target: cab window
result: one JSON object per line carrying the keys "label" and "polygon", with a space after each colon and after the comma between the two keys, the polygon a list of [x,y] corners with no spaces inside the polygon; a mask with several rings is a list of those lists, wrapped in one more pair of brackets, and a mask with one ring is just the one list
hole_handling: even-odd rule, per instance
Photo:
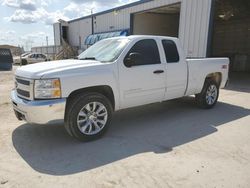
{"label": "cab window", "polygon": [[164,49],[165,54],[167,63],[175,63],[179,62],[179,55],[177,47],[174,41],[170,40],[162,40],[162,44]]}

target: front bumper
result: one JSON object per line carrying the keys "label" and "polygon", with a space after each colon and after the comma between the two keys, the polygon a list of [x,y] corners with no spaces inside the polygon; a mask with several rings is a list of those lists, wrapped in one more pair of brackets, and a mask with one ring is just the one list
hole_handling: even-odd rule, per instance
{"label": "front bumper", "polygon": [[25,100],[17,96],[16,92],[14,89],[11,93],[11,98],[13,106],[13,108],[18,119],[27,121],[29,123],[41,124],[45,124],[51,122],[64,119],[65,108],[66,104],[66,99],[62,99],[42,100],[37,100],[31,101]]}

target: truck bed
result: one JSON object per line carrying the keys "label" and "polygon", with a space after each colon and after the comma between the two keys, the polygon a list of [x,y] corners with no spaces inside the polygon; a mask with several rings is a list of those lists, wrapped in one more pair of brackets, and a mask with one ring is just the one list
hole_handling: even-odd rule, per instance
{"label": "truck bed", "polygon": [[229,60],[228,58],[196,58],[194,59],[186,59],[187,64],[188,68],[188,77],[186,94],[184,95],[196,94],[201,92],[204,82],[205,78],[211,73],[219,73],[221,76],[221,83],[220,88],[224,88],[227,81],[228,76]]}

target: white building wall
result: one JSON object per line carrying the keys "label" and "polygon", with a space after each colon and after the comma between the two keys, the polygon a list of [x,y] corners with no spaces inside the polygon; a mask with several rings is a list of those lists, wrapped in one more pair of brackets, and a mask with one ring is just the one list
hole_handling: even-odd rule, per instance
{"label": "white building wall", "polygon": [[[179,31],[179,37],[184,50],[188,57],[205,57],[206,55],[208,32],[209,22],[211,6],[211,0],[156,0],[129,7],[116,11],[98,15],[94,19],[94,31],[95,33],[111,31],[130,28],[130,15],[134,13],[172,4],[181,2],[180,24]],[[78,20],[69,23],[69,41],[71,45],[75,46],[79,46],[79,36],[81,36],[82,44],[87,36],[91,34],[91,18],[87,18],[85,19]]]}
{"label": "white building wall", "polygon": [[62,46],[58,46],[54,45],[56,46],[43,46],[33,47],[31,48],[31,52],[42,53],[47,55],[50,60],[51,58],[51,60],[55,58],[55,55],[61,51],[62,50]]}
{"label": "white building wall", "polygon": [[55,23],[53,24],[54,36],[54,45],[58,46],[61,45],[60,36],[61,38],[60,34],[60,30],[61,28],[60,27],[60,23]]}
{"label": "white building wall", "polygon": [[181,9],[180,21],[179,36],[181,42],[187,56],[190,57],[206,57],[207,43],[208,35],[209,23],[210,19],[211,5],[212,1],[210,0],[182,0]]}
{"label": "white building wall", "polygon": [[91,34],[92,30],[91,25],[91,18],[86,18],[88,19],[83,19],[78,21],[69,23],[68,37],[69,43],[73,46],[81,46],[81,48],[84,48],[84,41],[87,36]]}

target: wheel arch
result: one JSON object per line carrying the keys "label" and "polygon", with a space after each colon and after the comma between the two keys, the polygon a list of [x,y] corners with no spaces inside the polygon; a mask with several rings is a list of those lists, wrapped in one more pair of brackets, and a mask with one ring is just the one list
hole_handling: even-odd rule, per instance
{"label": "wheel arch", "polygon": [[115,98],[113,90],[110,86],[106,85],[97,85],[99,86],[94,86],[83,88],[78,89],[71,92],[67,98],[66,103],[66,109],[69,102],[69,101],[77,95],[82,94],[80,93],[94,92],[99,93],[103,95],[109,99],[112,105],[114,111],[115,107]]}
{"label": "wheel arch", "polygon": [[216,72],[212,73],[209,73],[206,77],[204,83],[205,85],[206,80],[211,80],[215,81],[218,85],[218,87],[220,87],[222,79],[222,73],[220,72]]}

